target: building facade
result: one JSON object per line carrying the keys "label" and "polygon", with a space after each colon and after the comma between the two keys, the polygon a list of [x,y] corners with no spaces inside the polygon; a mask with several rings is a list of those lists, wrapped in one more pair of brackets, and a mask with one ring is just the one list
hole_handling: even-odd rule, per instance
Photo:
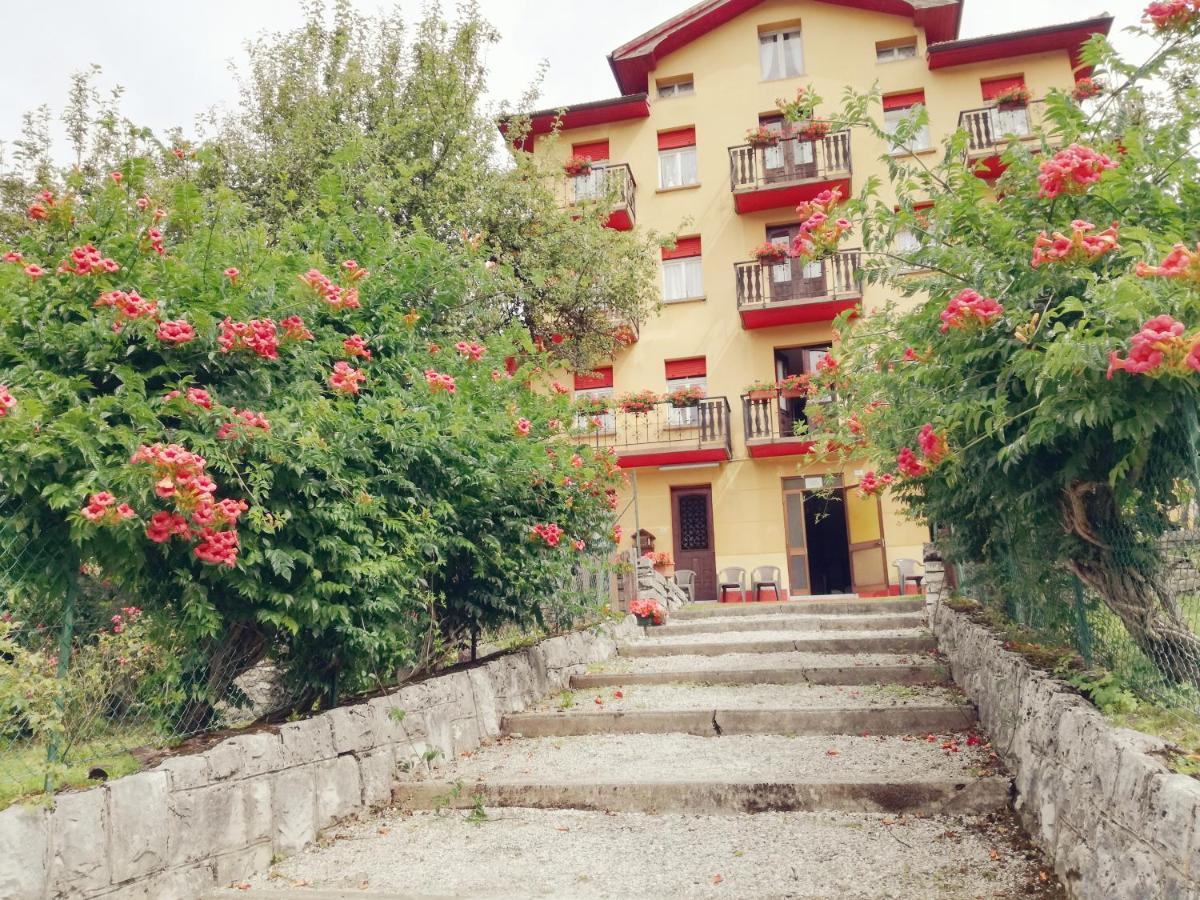
{"label": "building facade", "polygon": [[[968,132],[971,154],[994,169],[1007,136],[1027,134],[1037,123],[1039,98],[1082,77],[1079,49],[1091,34],[1109,30],[1109,17],[1059,26],[959,40],[960,0],[707,0],[620,47],[609,56],[620,96],[536,113],[523,149],[562,158],[567,202],[613,202],[609,226],[679,234],[675,248],[662,250],[662,310],[608,366],[575,379],[576,396],[595,406],[578,424],[597,444],[613,446],[632,479],[622,509],[636,489],[637,523],[680,568],[696,572],[696,599],[717,599],[719,570],[777,566],[784,595],[896,591],[895,560],[919,557],[928,527],[907,518],[893,499],[858,496],[863,464],[819,460],[802,424],[821,413],[820,400],[787,387],[814,370],[833,342],[832,319],[846,309],[870,309],[891,300],[885,288],[861,284],[854,234],[837,253],[817,262],[758,259],[766,242],[786,246],[797,232],[797,205],[835,187],[849,196],[872,177],[887,183],[884,143],[862,129],[839,132],[786,125],[777,102],[805,86],[826,99],[814,116],[832,112],[845,87],[882,91],[881,123],[888,129],[923,105],[930,123],[902,156],[941,153],[941,140],[960,127]],[[679,398],[621,405],[611,399],[643,391]],[[1033,103],[998,102],[1023,86]],[[621,523],[632,534],[634,518],[627,510]]]}

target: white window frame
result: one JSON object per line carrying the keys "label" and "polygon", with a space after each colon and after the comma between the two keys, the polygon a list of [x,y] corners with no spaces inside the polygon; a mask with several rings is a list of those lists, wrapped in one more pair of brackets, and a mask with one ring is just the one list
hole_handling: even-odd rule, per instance
{"label": "white window frame", "polygon": [[574,176],[573,181],[574,198],[575,202],[599,199],[604,196],[607,188],[606,175],[609,160],[597,160],[592,162],[592,167],[587,175],[582,174]]}
{"label": "white window frame", "polygon": [[[667,402],[667,427],[697,427],[699,423],[699,406],[678,408]],[[696,386],[701,387],[707,395],[707,375],[668,379],[666,380],[667,394],[679,389]]]}
{"label": "white window frame", "polygon": [[659,151],[659,188],[664,189],[683,187],[699,184],[697,147],[693,144],[688,146]]}
{"label": "white window frame", "polygon": [[[601,425],[597,428],[592,428],[592,420],[593,416],[580,413],[575,414],[575,430],[584,433],[598,433],[604,435],[614,434],[616,430],[616,415],[611,403],[609,411],[598,416],[601,420]],[[612,400],[614,396],[614,387],[600,387],[574,391],[574,397],[576,401],[586,398],[596,398],[603,397]]]}
{"label": "white window frame", "polygon": [[803,75],[805,71],[802,32],[799,26],[772,31],[759,33],[760,73],[763,81],[772,81],[798,77]]}
{"label": "white window frame", "polygon": [[[663,260],[662,265],[663,273],[662,294],[665,303],[704,299],[702,256],[699,255]],[[682,286],[682,293],[671,291],[673,286]]]}
{"label": "white window frame", "polygon": [[659,84],[657,88],[657,94],[659,99],[668,99],[683,96],[689,96],[695,93],[694,79],[690,78],[683,80],[670,82],[665,84]]}
{"label": "white window frame", "polygon": [[916,58],[917,54],[917,43],[914,36],[911,41],[891,44],[887,46],[876,46],[876,60],[878,64],[883,64]]}
{"label": "white window frame", "polygon": [[[901,123],[905,121],[925,106],[921,102],[907,107],[901,107],[884,111],[884,131],[890,135],[894,134]],[[892,148],[892,155],[903,155],[931,149],[929,126],[927,121],[914,135],[912,140],[908,144]]]}

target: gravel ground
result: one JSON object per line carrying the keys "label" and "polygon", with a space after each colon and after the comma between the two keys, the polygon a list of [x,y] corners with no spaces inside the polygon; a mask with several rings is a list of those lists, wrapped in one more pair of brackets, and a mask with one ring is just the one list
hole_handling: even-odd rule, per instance
{"label": "gravel ground", "polygon": [[765,813],[752,816],[620,815],[575,811],[510,809],[486,809],[486,819],[473,824],[460,812],[406,814],[392,810],[375,819],[337,829],[324,847],[311,849],[279,864],[238,894],[309,888],[390,891],[430,897],[696,898],[826,898],[830,900],[965,900],[969,898],[1061,897],[1046,863],[1024,845],[1007,816],[918,818],[826,813]]}
{"label": "gravel ground", "polygon": [[895,685],[833,686],[809,685],[703,685],[682,683],[663,685],[634,685],[617,688],[581,689],[554,695],[536,707],[536,711],[595,711],[618,712],[641,710],[863,708],[879,708],[913,706],[962,705],[966,703],[958,689],[949,688]]}
{"label": "gravel ground", "polygon": [[[764,631],[732,631],[716,633],[687,634],[661,638],[656,634],[654,638],[638,643],[650,646],[688,644],[698,643],[702,644],[715,643],[782,640],[873,639],[896,637],[928,636],[929,632],[923,626],[903,629],[860,631],[809,631],[784,629]],[[827,653],[825,659],[830,659]]]}
{"label": "gravel ground", "polygon": [[[996,765],[985,746],[967,747],[965,735],[937,735],[932,743],[921,737],[804,736],[768,735],[728,735],[718,738],[669,733],[663,734],[597,735],[493,740],[468,756],[460,757],[435,777],[472,781],[623,782],[680,780],[701,781],[929,781],[968,777]],[[958,753],[942,749],[943,742],[957,740]]]}
{"label": "gravel ground", "polygon": [[605,673],[677,672],[719,670],[734,671],[785,668],[809,668],[824,667],[841,668],[859,666],[910,665],[937,662],[933,655],[920,653],[902,654],[832,654],[803,651],[783,651],[785,652],[724,654],[718,657],[685,655],[634,658],[628,657],[615,657],[592,670]]}

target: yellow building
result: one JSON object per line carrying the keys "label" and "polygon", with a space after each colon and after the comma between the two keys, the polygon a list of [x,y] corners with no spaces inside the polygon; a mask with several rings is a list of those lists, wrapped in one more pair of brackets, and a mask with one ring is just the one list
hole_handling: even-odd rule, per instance
{"label": "yellow building", "polygon": [[[978,38],[957,39],[963,0],[706,0],[622,46],[608,56],[621,96],[533,114],[525,149],[562,156],[566,189],[572,202],[617,196],[609,225],[682,235],[662,261],[663,308],[606,370],[576,380],[577,396],[597,398],[597,415],[582,419],[599,444],[613,445],[636,486],[638,523],[681,568],[696,572],[695,599],[718,599],[721,569],[778,566],[785,595],[895,591],[895,559],[919,558],[927,527],[905,518],[892,500],[858,497],[861,464],[823,465],[813,459],[812,442],[794,432],[820,405],[777,386],[788,376],[809,374],[831,345],[831,320],[844,309],[883,305],[887,290],[860,284],[852,237],[841,252],[820,262],[760,263],[751,252],[766,242],[787,244],[796,232],[797,204],[835,186],[853,194],[872,176],[887,182],[883,143],[863,130],[822,134],[822,129],[790,130],[780,117],[778,98],[791,98],[805,85],[827,100],[816,116],[830,112],[847,85],[864,92],[877,85],[883,96],[882,124],[893,125],[922,103],[928,112],[928,134],[917,137],[912,154],[935,154],[944,136],[966,128],[974,156],[991,159],[1010,135],[1028,133],[1047,90],[1072,86],[1082,42],[1111,25],[1110,17]],[[649,390],[661,396],[690,386],[704,390],[699,405],[678,407],[667,401],[623,408],[604,398]],[[996,102],[1006,91],[1024,85],[1035,100],[1027,105]],[[841,490],[814,495],[827,474],[840,478]],[[772,133],[758,146],[747,143],[747,132],[760,127]],[[558,126],[558,140],[544,139]]]}

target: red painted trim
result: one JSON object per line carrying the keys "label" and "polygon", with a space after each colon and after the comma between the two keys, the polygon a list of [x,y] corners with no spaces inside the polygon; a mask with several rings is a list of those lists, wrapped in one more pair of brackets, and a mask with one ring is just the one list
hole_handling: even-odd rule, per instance
{"label": "red painted trim", "polygon": [[999,178],[1007,168],[998,153],[978,160],[975,165],[974,173],[977,177],[990,182]]}
{"label": "red painted trim", "polygon": [[886,111],[891,110],[908,108],[917,104],[925,104],[925,95],[923,89],[888,95],[882,98],[883,109]]}
{"label": "red painted trim", "polygon": [[850,196],[850,178],[835,179],[814,181],[774,188],[768,188],[738,192],[734,194],[735,211],[740,214],[796,206],[801,203],[813,199],[824,190],[838,189],[843,196]]}
{"label": "red painted trim", "polygon": [[613,211],[605,223],[605,227],[619,231],[629,231],[633,229],[634,225],[633,217],[627,208],[622,208]]}
{"label": "red painted trim", "polygon": [[612,388],[614,384],[613,367],[598,367],[594,374],[583,374],[575,373],[574,378],[574,391],[604,388]]}
{"label": "red painted trim", "polygon": [[700,256],[701,254],[701,238],[698,236],[681,238],[677,239],[676,245],[674,249],[662,248],[662,260]]}
{"label": "red painted trim", "polygon": [[[647,90],[650,72],[656,68],[658,61],[758,5],[763,0],[707,0],[666,21],[619,47],[609,55],[609,63],[620,89],[626,93]],[[906,0],[821,0],[829,4],[909,18],[926,32],[927,42],[948,41],[957,36],[962,2],[929,8],[916,9],[915,4]]]}
{"label": "red painted trim", "polygon": [[658,133],[658,147],[660,151],[692,146],[696,145],[696,127],[687,127]]}
{"label": "red painted trim", "polygon": [[674,379],[702,377],[706,376],[706,358],[702,356],[693,358],[665,361],[665,376],[667,380]]}
{"label": "red painted trim", "polygon": [[572,146],[572,155],[585,157],[593,161],[606,161],[610,159],[609,141],[607,140],[574,144]]}
{"label": "red painted trim", "polygon": [[621,468],[631,468],[686,464],[690,463],[727,461],[730,457],[725,447],[706,449],[683,449],[641,453],[631,453],[619,451],[618,464]]}
{"label": "red painted trim", "polygon": [[1094,34],[1108,34],[1113,21],[1112,17],[1105,16],[1083,21],[1017,32],[930,44],[926,53],[930,70],[1056,51],[1068,51],[1075,65],[1081,46]]}
{"label": "red painted trim", "polygon": [[981,96],[984,101],[994,100],[997,96],[1012,88],[1022,88],[1026,87],[1023,75],[1007,77],[986,79],[981,80]]}
{"label": "red painted trim", "polygon": [[754,458],[771,458],[795,455],[805,455],[811,453],[816,445],[816,441],[796,441],[779,441],[771,443],[757,444],[751,444],[747,446],[748,455]]}
{"label": "red painted trim", "polygon": [[[529,133],[516,149],[532,151],[536,136],[552,133],[556,122],[561,122],[561,130],[568,130],[649,117],[650,109],[646,93],[641,93],[598,102],[578,104],[557,109],[539,111],[528,114],[530,123]],[[498,127],[502,134],[507,134],[508,120],[501,120]]]}
{"label": "red painted trim", "polygon": [[860,305],[861,298],[850,298],[785,306],[781,305],[769,305],[759,308],[741,310],[742,329],[749,330],[786,325],[831,321],[844,311],[854,309]]}

